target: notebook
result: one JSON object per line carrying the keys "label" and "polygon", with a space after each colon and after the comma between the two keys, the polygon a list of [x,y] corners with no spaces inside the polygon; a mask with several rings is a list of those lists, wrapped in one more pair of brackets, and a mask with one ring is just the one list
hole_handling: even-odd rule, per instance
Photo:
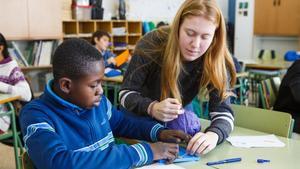
{"label": "notebook", "polygon": [[115,57],[116,65],[118,67],[125,63],[126,62],[127,62],[130,55],[128,48],[127,50],[126,50],[119,55]]}
{"label": "notebook", "polygon": [[[175,163],[186,162],[195,161],[199,161],[200,159],[200,157],[195,155],[190,155],[186,153],[186,149],[185,148],[180,146],[179,148],[179,152],[178,157],[172,162]],[[160,160],[159,163],[166,163],[166,160]]]}

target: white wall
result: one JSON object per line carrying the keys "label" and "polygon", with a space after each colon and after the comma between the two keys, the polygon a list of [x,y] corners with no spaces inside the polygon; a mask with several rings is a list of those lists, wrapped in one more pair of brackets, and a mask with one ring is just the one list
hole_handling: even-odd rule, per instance
{"label": "white wall", "polygon": [[[235,26],[234,47],[234,55],[240,60],[245,60],[252,57],[253,56],[252,52],[253,44],[253,35],[254,15],[254,2],[251,0],[236,0],[235,11]],[[239,9],[239,5],[240,3],[245,4],[243,3],[248,3],[248,8],[243,8]],[[247,15],[244,14],[244,12],[247,12]]]}
{"label": "white wall", "polygon": [[[127,19],[130,20],[155,21],[154,22],[160,21],[164,21],[171,22],[181,4],[185,1],[183,0],[125,0],[126,4],[126,11]],[[104,15],[104,19],[108,20],[113,16],[117,16],[118,14],[118,6],[119,0],[103,0]],[[228,0],[217,0],[223,13],[225,18],[229,17],[228,16]]]}
{"label": "white wall", "polygon": [[253,52],[254,56],[258,56],[259,51],[262,49],[271,50],[271,49],[275,50],[277,56],[282,57],[283,57],[287,50],[300,50],[299,47],[299,38],[297,37],[270,37],[254,36],[253,47]]}

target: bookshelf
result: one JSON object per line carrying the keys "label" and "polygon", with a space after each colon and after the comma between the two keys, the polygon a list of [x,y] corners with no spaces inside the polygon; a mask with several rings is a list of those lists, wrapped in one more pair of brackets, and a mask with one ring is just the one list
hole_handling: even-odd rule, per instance
{"label": "bookshelf", "polygon": [[59,43],[60,39],[55,40],[53,39],[44,39],[42,40],[20,40],[8,41],[9,53],[12,58],[17,61],[17,62],[25,76],[30,85],[33,92],[34,96],[39,96],[42,92],[47,81],[52,78],[52,70],[51,59],[54,51],[57,47]]}
{"label": "bookshelf", "polygon": [[107,32],[111,34],[112,51],[117,54],[119,54],[127,49],[132,53],[137,42],[142,36],[142,22],[140,21],[113,20],[112,21],[96,20],[81,21],[72,20],[63,21],[63,37],[64,39],[77,37],[87,39],[85,40],[91,41],[92,33],[98,30],[102,30]]}

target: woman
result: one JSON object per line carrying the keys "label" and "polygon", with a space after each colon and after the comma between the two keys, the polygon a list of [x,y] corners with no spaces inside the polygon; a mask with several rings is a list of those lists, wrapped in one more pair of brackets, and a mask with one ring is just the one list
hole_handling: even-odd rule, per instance
{"label": "woman", "polygon": [[139,41],[127,71],[119,94],[119,98],[122,106],[136,114],[143,115],[148,115],[162,122],[168,122],[177,118],[182,111],[182,107],[188,107],[192,100],[199,92],[207,90],[209,94],[209,105],[211,124],[204,133],[200,132],[194,135],[188,144],[187,151],[191,154],[205,154],[225,140],[233,129],[233,113],[230,107],[229,102],[230,91],[228,89],[235,84],[235,70],[233,62],[226,45],[226,34],[224,18],[219,8],[214,0],[186,0],[179,9],[170,28],[161,28],[146,35]]}

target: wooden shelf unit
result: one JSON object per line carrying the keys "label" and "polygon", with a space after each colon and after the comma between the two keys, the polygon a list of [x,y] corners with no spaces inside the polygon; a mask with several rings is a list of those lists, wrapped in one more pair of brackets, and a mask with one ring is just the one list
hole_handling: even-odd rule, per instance
{"label": "wooden shelf unit", "polygon": [[[134,49],[135,45],[137,42],[142,36],[142,22],[140,21],[136,21],[114,20],[110,21],[96,20],[83,21],[71,20],[66,20],[68,21],[63,21],[63,35],[64,39],[77,37],[86,39],[86,40],[90,41],[91,39],[92,33],[98,30],[100,30],[108,32],[111,36],[112,49],[114,53],[118,54],[122,52],[127,49],[129,49],[131,53]],[[125,33],[124,34],[120,33],[114,33],[115,28],[125,29]],[[116,42],[117,43],[122,46],[116,46]]]}
{"label": "wooden shelf unit", "polygon": [[26,73],[27,72],[38,70],[43,70],[51,72],[52,70],[52,65],[47,65],[49,66],[35,66],[21,67],[22,72]]}
{"label": "wooden shelf unit", "polygon": [[254,27],[254,35],[273,36],[298,36],[300,32],[300,15],[299,11],[300,5],[300,0],[255,0],[255,4]]}

